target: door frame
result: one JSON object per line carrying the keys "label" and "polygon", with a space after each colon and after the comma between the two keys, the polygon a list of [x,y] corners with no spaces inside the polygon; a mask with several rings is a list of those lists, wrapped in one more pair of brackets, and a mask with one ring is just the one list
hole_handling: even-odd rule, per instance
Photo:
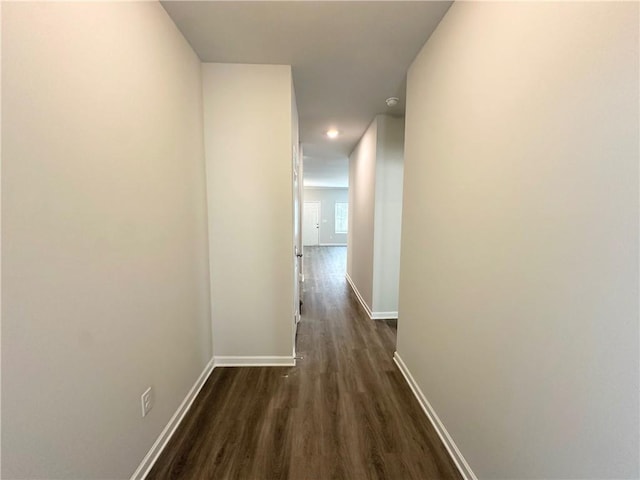
{"label": "door frame", "polygon": [[303,193],[302,146],[299,142],[292,145],[292,165],[293,215],[293,277],[293,317],[292,340],[292,352],[294,359],[294,364],[297,357],[296,348],[297,329],[301,314],[302,285],[300,281],[300,277],[302,265],[302,225]]}

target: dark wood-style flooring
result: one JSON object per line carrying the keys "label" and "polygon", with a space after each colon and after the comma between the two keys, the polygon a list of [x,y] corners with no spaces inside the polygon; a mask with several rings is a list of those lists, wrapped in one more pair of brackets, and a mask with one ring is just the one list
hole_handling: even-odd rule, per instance
{"label": "dark wood-style flooring", "polygon": [[203,388],[184,420],[149,474],[147,479],[236,479],[240,480],[409,479],[461,479],[460,475],[393,361],[396,328],[395,321],[372,321],[363,312],[345,280],[346,249],[342,247],[305,247],[305,286],[303,316],[298,328],[297,351],[304,358],[293,368],[216,368]]}

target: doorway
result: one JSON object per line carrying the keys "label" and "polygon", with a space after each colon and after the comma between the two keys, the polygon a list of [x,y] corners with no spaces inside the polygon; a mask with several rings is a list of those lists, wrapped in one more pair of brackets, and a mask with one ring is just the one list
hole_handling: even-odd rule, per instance
{"label": "doorway", "polygon": [[303,222],[302,231],[303,246],[315,246],[319,245],[320,208],[321,203],[318,201],[314,201],[310,202],[304,202],[302,224]]}

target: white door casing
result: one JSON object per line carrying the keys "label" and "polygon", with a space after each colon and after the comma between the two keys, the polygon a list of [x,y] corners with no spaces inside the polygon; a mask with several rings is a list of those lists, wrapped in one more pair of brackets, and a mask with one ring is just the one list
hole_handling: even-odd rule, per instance
{"label": "white door casing", "polygon": [[300,209],[301,201],[301,175],[300,158],[298,145],[293,144],[292,149],[292,173],[293,203],[293,217],[294,229],[293,244],[294,264],[293,277],[294,289],[293,320],[294,324],[293,333],[293,355],[296,356],[296,347],[295,342],[297,330],[297,325],[300,319],[301,290],[299,281],[300,271],[300,256],[302,252],[301,245],[301,213]]}
{"label": "white door casing", "polygon": [[302,230],[302,222],[303,188],[303,173],[304,161],[303,147],[301,143],[298,144],[296,171],[297,173],[297,190],[294,194],[294,198],[297,194],[296,204],[297,202],[297,214],[294,220],[296,223],[297,234],[295,238],[296,246],[295,244],[297,278],[296,279],[297,284],[296,313],[296,327],[301,318],[301,309],[303,302],[304,285],[303,284],[304,278],[303,271],[304,262],[303,253]]}

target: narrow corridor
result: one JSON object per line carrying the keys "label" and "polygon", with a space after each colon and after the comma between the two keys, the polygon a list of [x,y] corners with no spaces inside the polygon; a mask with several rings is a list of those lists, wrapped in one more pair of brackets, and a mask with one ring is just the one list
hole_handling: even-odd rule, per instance
{"label": "narrow corridor", "polygon": [[254,480],[269,479],[315,480],[330,479],[457,479],[461,478],[436,434],[392,360],[395,343],[395,321],[372,321],[363,312],[345,279],[346,247],[305,247],[305,285],[303,315],[298,329],[297,353],[304,358],[293,368],[216,368],[186,417],[149,475],[148,479],[227,479]]}

